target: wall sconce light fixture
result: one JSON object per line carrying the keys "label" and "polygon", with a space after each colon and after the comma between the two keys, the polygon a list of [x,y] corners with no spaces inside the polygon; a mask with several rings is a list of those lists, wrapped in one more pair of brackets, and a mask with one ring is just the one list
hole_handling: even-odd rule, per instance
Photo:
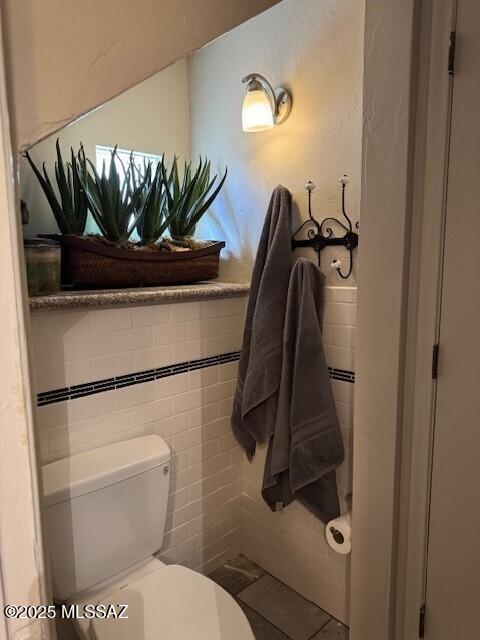
{"label": "wall sconce light fixture", "polygon": [[242,111],[242,127],[244,132],[257,132],[272,128],[275,124],[279,124],[285,121],[291,111],[292,101],[291,94],[284,88],[279,88],[274,90],[266,78],[258,73],[253,73],[244,77],[242,81],[246,86],[246,93],[243,104]]}

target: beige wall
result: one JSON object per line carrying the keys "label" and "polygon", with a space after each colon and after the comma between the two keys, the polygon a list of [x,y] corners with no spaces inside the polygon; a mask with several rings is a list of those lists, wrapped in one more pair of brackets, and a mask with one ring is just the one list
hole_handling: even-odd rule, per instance
{"label": "beige wall", "polygon": [[[56,158],[55,140],[60,137],[64,161],[69,157],[70,145],[76,150],[82,141],[88,157],[95,161],[95,145],[113,146],[117,143],[120,148],[160,154],[165,153],[169,161],[175,153],[182,159],[189,157],[189,114],[186,58],[185,58],[127,91],[103,106],[34,146],[31,151],[32,157],[39,167],[44,160],[51,176]],[[24,234],[32,237],[39,233],[56,233],[58,229],[51,210],[40,186],[28,163],[23,158],[20,163],[21,196],[29,206],[31,223],[24,228]]]}
{"label": "beige wall", "polygon": [[[221,276],[225,279],[240,281],[248,280],[267,206],[273,188],[280,183],[291,190],[302,219],[306,216],[306,193],[303,187],[309,178],[318,184],[313,199],[314,212],[318,218],[339,214],[339,176],[347,172],[351,180],[347,193],[347,206],[354,219],[358,220],[361,164],[363,24],[364,0],[284,0],[253,20],[244,24],[192,55],[189,60],[189,80],[191,107],[191,154],[206,153],[218,171],[228,164],[229,174],[225,186],[200,230],[204,237],[226,239],[227,245]],[[241,129],[241,110],[245,90],[240,79],[248,73],[256,71],[265,75],[274,86],[287,85],[293,94],[293,109],[286,123],[265,132],[246,134]],[[344,283],[328,266],[336,254],[344,261],[346,252],[328,249],[322,259],[331,285],[355,284],[355,276]]]}
{"label": "beige wall", "polygon": [[85,0],[81,3],[70,0],[6,0],[1,4],[4,24],[8,86],[15,147],[19,149],[30,146],[78,117],[122,92],[275,3],[274,0],[144,0],[140,3],[123,0]]}

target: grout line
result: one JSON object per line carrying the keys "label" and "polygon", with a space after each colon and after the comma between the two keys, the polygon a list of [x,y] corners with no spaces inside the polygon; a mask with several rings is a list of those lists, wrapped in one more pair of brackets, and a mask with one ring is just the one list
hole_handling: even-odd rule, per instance
{"label": "grout line", "polygon": [[334,619],[333,616],[332,616],[326,612],[330,617],[326,620],[324,624],[311,635],[307,640],[311,640],[320,632]]}
{"label": "grout line", "polygon": [[[266,618],[260,613],[248,605],[244,602],[240,600],[239,596],[247,589],[254,584],[263,577],[268,574],[261,566],[256,563],[253,563],[248,557],[243,554],[238,555],[242,555],[253,564],[256,564],[264,573],[260,576],[259,576],[254,579],[243,589],[235,595],[231,594],[233,598],[237,601],[238,600],[245,606],[251,610],[257,615],[264,619],[267,623],[288,637],[284,632],[273,624]],[[228,562],[223,565],[223,569],[228,563]]]}
{"label": "grout line", "polygon": [[[252,607],[240,600],[241,603],[250,610],[265,621],[269,626],[277,630],[284,636],[290,640],[294,640],[286,632],[274,624],[269,620],[262,614]],[[233,598],[237,600],[239,594]],[[256,582],[257,580],[253,581]]]}
{"label": "grout line", "polygon": [[[252,585],[254,584],[260,579],[267,573],[260,565],[256,565],[261,568],[264,573],[260,576],[259,576],[254,579],[245,587],[241,591],[237,593],[235,597],[237,597]],[[250,561],[248,562],[253,562],[246,556],[243,557],[245,557]],[[258,563],[254,563],[252,564],[256,564]],[[227,564],[229,563],[224,563]]]}

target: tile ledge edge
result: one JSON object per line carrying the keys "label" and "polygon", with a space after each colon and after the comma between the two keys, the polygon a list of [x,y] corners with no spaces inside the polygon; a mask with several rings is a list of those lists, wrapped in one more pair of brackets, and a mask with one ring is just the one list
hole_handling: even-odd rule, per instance
{"label": "tile ledge edge", "polygon": [[167,304],[246,296],[250,289],[250,283],[233,283],[213,281],[188,285],[182,285],[167,287],[153,287],[134,289],[102,290],[69,292],[63,292],[42,296],[29,297],[29,304],[31,313],[82,309],[90,309],[152,304],[159,303]]}

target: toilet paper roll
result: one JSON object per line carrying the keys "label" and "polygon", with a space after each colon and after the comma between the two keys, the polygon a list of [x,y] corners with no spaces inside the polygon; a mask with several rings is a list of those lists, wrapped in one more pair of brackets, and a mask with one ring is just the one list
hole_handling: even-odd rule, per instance
{"label": "toilet paper roll", "polygon": [[335,551],[343,555],[350,553],[351,549],[351,513],[346,514],[341,516],[328,522],[326,526],[326,536],[329,546]]}

